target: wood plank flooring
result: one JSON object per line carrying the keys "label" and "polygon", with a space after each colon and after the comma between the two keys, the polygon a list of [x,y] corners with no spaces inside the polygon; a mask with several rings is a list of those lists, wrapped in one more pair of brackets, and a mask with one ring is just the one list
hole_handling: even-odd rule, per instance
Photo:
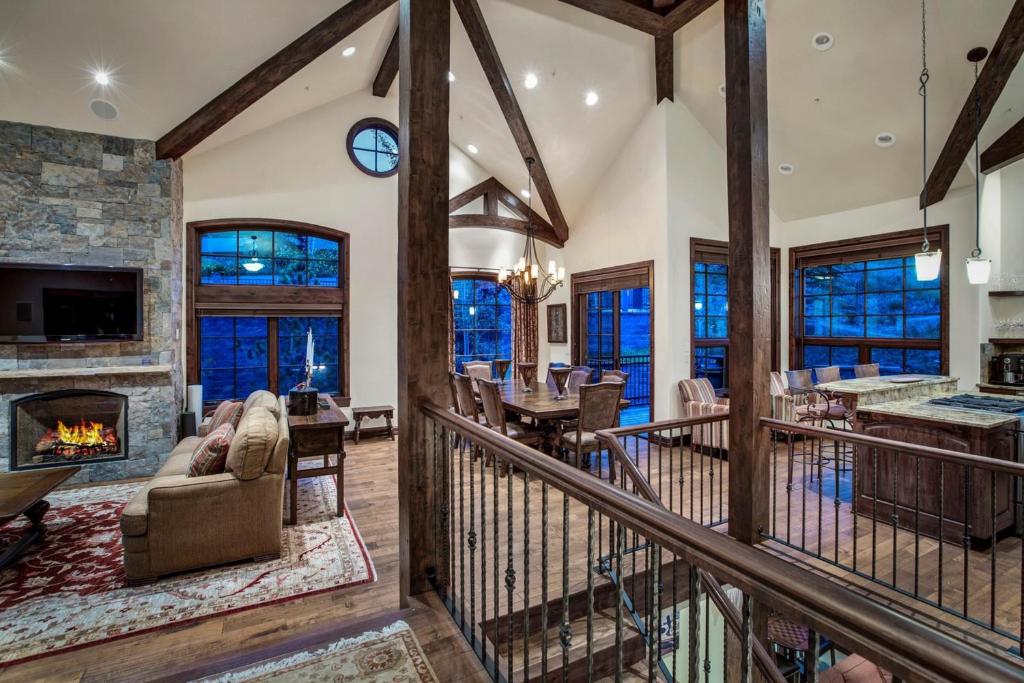
{"label": "wood plank flooring", "polygon": [[[397,453],[394,441],[369,439],[358,446],[348,446],[346,465],[346,501],[378,572],[377,582],[334,591],[200,621],[192,624],[102,644],[0,670],[0,681],[131,681],[180,680],[216,654],[267,651],[303,641],[313,634],[325,637],[333,632],[344,638],[354,622],[399,612],[398,563]],[[440,680],[457,682],[487,680],[466,642],[434,597],[429,595],[409,621]]]}

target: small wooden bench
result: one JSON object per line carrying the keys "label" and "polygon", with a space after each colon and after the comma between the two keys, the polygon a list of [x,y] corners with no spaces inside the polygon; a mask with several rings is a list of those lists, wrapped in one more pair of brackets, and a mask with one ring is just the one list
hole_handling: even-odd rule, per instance
{"label": "small wooden bench", "polygon": [[364,418],[368,419],[385,418],[387,435],[393,442],[395,438],[393,426],[394,408],[389,405],[383,405],[379,406],[359,407],[353,409],[353,414],[354,430],[353,439],[355,444],[359,444],[361,424]]}

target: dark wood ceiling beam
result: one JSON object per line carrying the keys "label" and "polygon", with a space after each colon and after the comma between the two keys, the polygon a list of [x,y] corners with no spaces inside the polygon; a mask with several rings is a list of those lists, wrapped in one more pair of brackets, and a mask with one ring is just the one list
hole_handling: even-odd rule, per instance
{"label": "dark wood ceiling beam", "polygon": [[485,73],[523,159],[533,158],[532,173],[534,185],[543,203],[558,238],[564,241],[568,236],[568,226],[537,148],[499,56],[488,28],[476,0],[454,0],[454,4]]}
{"label": "dark wood ceiling beam", "polygon": [[666,99],[674,101],[674,32],[663,32],[654,37],[655,60],[656,104]]}
{"label": "dark wood ceiling beam", "polygon": [[683,0],[679,5],[667,13],[664,18],[664,29],[673,33],[677,31],[715,4],[719,0]]}
{"label": "dark wood ceiling beam", "polygon": [[485,196],[492,187],[495,178],[491,177],[449,199],[449,214],[462,208],[480,197]]}
{"label": "dark wood ceiling beam", "polygon": [[386,51],[378,70],[373,83],[372,90],[373,95],[382,98],[386,97],[397,75],[399,67],[399,33],[397,27]]}
{"label": "dark wood ceiling beam", "polygon": [[[974,142],[976,125],[983,126],[1016,66],[1024,50],[1024,0],[1016,0],[975,84],[968,96],[939,155],[922,191],[920,199],[921,208],[939,202],[944,198]],[[980,124],[975,121],[975,92],[979,94],[980,114]]]}
{"label": "dark wood ceiling beam", "polygon": [[179,158],[265,95],[393,4],[397,0],[352,0],[251,71],[156,142],[156,154],[159,159]]}
{"label": "dark wood ceiling beam", "polygon": [[998,170],[1023,158],[1024,158],[1024,117],[987,148],[981,155],[980,164],[981,172],[987,174]]}
{"label": "dark wood ceiling beam", "polygon": [[[515,218],[485,214],[458,214],[449,216],[449,229],[470,228],[488,228],[504,230],[518,233],[524,235],[529,234],[528,225],[526,221]],[[562,249],[564,242],[549,229],[538,229],[538,226],[534,225],[534,234],[537,239]]]}
{"label": "dark wood ceiling beam", "polygon": [[554,227],[535,210],[530,207],[505,186],[494,178],[493,181],[493,195],[505,206],[525,220],[529,219],[540,230],[548,229],[554,235]]}
{"label": "dark wood ceiling beam", "polygon": [[664,17],[651,9],[646,9],[626,0],[560,0],[565,3],[630,27],[653,35],[662,32]]}

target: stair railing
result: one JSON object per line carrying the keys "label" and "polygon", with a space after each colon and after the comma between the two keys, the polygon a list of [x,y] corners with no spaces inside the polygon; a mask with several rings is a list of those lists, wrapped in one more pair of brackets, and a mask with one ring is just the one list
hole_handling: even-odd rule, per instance
{"label": "stair railing", "polygon": [[[752,620],[754,603],[780,612],[906,680],[935,681],[1024,680],[1021,668],[883,606],[815,574],[703,526],[433,404],[420,407],[427,424],[428,463],[433,467],[434,507],[421,513],[433,516],[436,552],[430,577],[446,606],[493,680],[555,680],[615,678],[646,664],[646,679],[656,679],[661,661],[669,661],[674,678],[692,680],[702,677],[751,680],[756,662]],[[712,622],[709,608],[690,610],[685,639],[673,612],[679,604],[706,605],[701,571],[742,592],[739,644],[729,642],[729,625]],[[597,559],[605,554],[649,623],[648,634],[657,633],[657,647],[651,647],[624,617],[623,592],[612,587]],[[606,553],[602,546],[614,528],[614,542]],[[719,653],[724,671],[710,670]],[[664,627],[666,612],[674,624]]]}

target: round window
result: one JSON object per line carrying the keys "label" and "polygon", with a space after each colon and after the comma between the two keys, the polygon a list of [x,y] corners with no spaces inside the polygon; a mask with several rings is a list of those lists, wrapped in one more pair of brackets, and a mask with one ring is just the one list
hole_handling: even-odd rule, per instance
{"label": "round window", "polygon": [[374,177],[387,177],[397,173],[399,164],[398,129],[388,121],[376,118],[369,118],[360,121],[353,126],[348,135],[347,142],[347,150],[352,161],[360,170]]}

